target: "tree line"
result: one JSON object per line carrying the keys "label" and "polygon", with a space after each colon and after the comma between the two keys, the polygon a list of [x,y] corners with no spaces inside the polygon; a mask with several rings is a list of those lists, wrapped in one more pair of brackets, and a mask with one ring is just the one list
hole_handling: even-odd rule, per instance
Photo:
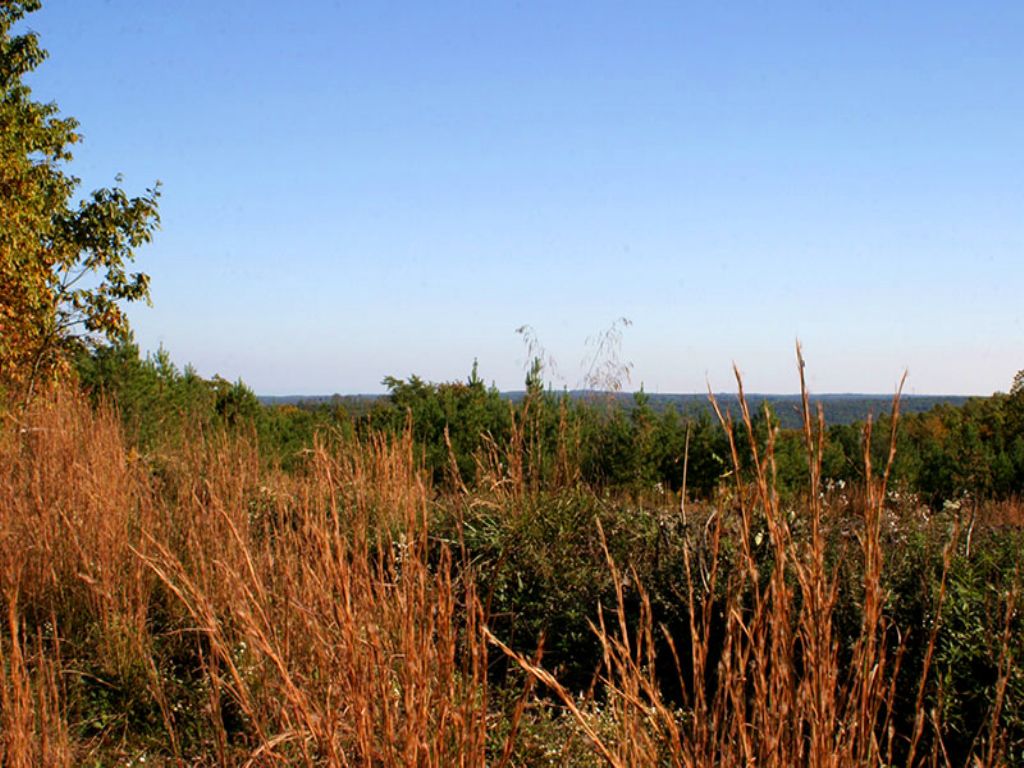
{"label": "tree line", "polygon": [[[641,389],[626,406],[617,398],[594,395],[585,399],[544,387],[539,367],[528,376],[525,394],[513,399],[483,381],[475,365],[465,380],[436,383],[414,376],[385,378],[388,395],[372,400],[337,399],[329,402],[263,405],[247,385],[217,377],[205,379],[189,366],[179,370],[166,350],[145,356],[129,341],[80,352],[75,367],[81,385],[97,399],[108,398],[118,404],[127,432],[142,449],[180,443],[196,430],[249,429],[267,457],[290,469],[301,469],[304,454],[316,439],[343,440],[382,434],[396,438],[410,431],[419,463],[440,484],[472,486],[493,479],[496,472],[520,471],[536,487],[581,483],[599,491],[623,491],[639,495],[687,491],[691,498],[710,498],[732,468],[729,441],[717,418],[706,411],[680,413],[675,407],[655,408]],[[1010,392],[969,399],[963,406],[939,405],[926,412],[901,416],[897,432],[897,451],[891,479],[898,492],[919,494],[922,502],[933,506],[962,498],[1012,498],[1024,491],[1024,387],[1019,374]],[[807,461],[801,429],[783,428],[772,407],[766,403],[752,411],[755,445],[764,451],[772,434],[778,487],[785,494],[807,488]],[[826,425],[823,441],[822,477],[834,486],[860,483],[864,475],[863,444],[865,423]],[[871,448],[875,466],[885,465],[892,417],[884,413],[873,426]],[[741,462],[753,460],[746,442],[739,447]]]}

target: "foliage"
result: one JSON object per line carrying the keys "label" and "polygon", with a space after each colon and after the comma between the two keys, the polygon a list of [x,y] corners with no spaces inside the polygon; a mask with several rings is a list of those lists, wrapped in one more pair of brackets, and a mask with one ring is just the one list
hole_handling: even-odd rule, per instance
{"label": "foliage", "polygon": [[221,431],[256,435],[264,458],[290,469],[300,469],[303,456],[312,448],[316,435],[352,436],[353,427],[346,410],[340,406],[322,405],[312,408],[300,408],[290,405],[262,406],[253,391],[241,380],[231,382],[219,376],[205,379],[190,365],[180,371],[165,348],[144,357],[132,340],[79,351],[76,361],[76,373],[81,387],[89,393],[94,404],[110,402],[116,405],[129,442],[139,451],[151,455],[177,451],[204,433]]}
{"label": "foliage", "polygon": [[508,438],[511,421],[509,405],[500,395],[495,387],[487,388],[479,377],[475,362],[467,382],[431,384],[414,375],[405,380],[387,376],[384,381],[390,392],[389,401],[374,408],[364,421],[364,427],[384,430],[394,434],[402,432],[408,423],[421,452],[421,459],[438,481],[452,470],[452,455],[461,478],[471,483],[476,473],[474,457],[486,440],[504,443]]}
{"label": "foliage", "polygon": [[76,201],[80,180],[67,172],[72,146],[81,140],[76,120],[61,116],[56,105],[36,102],[23,79],[46,58],[34,32],[15,34],[12,29],[28,13],[39,8],[37,0],[9,0],[0,6],[0,386],[31,395],[37,381],[58,374],[65,368],[69,353],[100,338],[125,340],[129,328],[122,304],[149,299],[149,277],[127,271],[137,248],[150,240],[159,220],[157,209],[158,187],[132,198],[119,188],[100,189]]}
{"label": "foliage", "polygon": [[117,403],[128,437],[140,450],[149,451],[182,445],[190,427],[208,423],[216,405],[216,393],[211,383],[203,380],[190,365],[180,372],[163,347],[155,354],[141,358],[137,345],[128,341],[79,353],[77,361],[77,372],[82,387],[92,394],[95,402],[105,398]]}

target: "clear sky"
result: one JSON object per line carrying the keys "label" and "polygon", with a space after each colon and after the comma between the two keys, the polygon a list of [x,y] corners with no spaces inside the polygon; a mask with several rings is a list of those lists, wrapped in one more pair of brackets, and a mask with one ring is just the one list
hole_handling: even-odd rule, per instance
{"label": "clear sky", "polygon": [[558,366],[555,387],[580,384],[588,340],[623,315],[633,322],[623,333],[621,358],[632,363],[631,387],[670,393],[730,388],[734,359],[754,392],[790,392],[798,388],[792,345],[803,340],[811,386],[818,392],[891,392],[905,368],[912,393],[985,393],[1006,389],[1024,362],[1024,4],[945,2],[442,2],[135,0],[48,0],[26,21],[52,55],[31,79],[35,95],[80,120],[85,138],[71,167],[88,189],[111,184],[119,172],[129,193],[163,181],[162,230],[136,263],[152,276],[153,307],[130,310],[141,347],[166,346],[177,362],[248,382],[259,394],[380,392],[384,375],[463,379],[477,357],[482,377],[504,388],[521,388],[526,350],[515,328],[528,323]]}

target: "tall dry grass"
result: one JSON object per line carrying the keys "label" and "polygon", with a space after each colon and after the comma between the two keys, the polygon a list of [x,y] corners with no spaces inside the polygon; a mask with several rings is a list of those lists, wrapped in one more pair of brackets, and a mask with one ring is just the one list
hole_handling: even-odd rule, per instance
{"label": "tall dry grass", "polygon": [[[737,370],[741,419],[738,425],[712,401],[731,445],[734,484],[726,504],[710,511],[698,546],[684,551],[689,637],[679,638],[654,623],[650,600],[634,574],[623,574],[605,547],[608,568],[613,576],[615,599],[610,611],[600,609],[593,627],[603,651],[600,677],[605,693],[604,712],[589,708],[541,665],[510,648],[495,637],[490,638],[532,678],[551,690],[576,720],[604,762],[613,766],[831,766],[952,765],[943,743],[941,712],[925,708],[926,692],[935,684],[933,665],[947,578],[960,533],[956,529],[944,548],[943,563],[922,662],[909,676],[904,673],[904,633],[887,615],[882,530],[899,414],[899,392],[893,400],[888,458],[884,468],[871,467],[871,420],[864,436],[865,485],[849,504],[832,505],[822,487],[821,468],[825,432],[822,412],[812,413],[803,374],[804,362],[798,348],[808,486],[798,510],[782,508],[775,486],[774,431],[760,443]],[[851,523],[861,566],[860,625],[850,648],[842,648],[834,623],[842,585],[838,564],[830,558],[825,532]],[[987,730],[976,738],[971,765],[1007,765],[998,724],[1011,672],[1010,635],[1018,588],[1007,596],[995,699],[990,705]],[[664,682],[657,677],[659,646],[670,649],[683,698],[681,704],[666,696]],[[912,726],[898,729],[900,689],[907,679],[914,680]],[[639,620],[628,624],[627,585],[639,593]],[[744,441],[753,459],[748,464],[741,457],[740,442]],[[768,557],[755,552],[762,544],[770,550]],[[927,729],[929,750],[920,750]]]}
{"label": "tall dry grass", "polygon": [[[198,758],[221,765],[482,765],[487,735],[487,654],[476,587],[447,545],[428,546],[429,492],[413,462],[411,443],[380,440],[333,455],[318,445],[301,479],[263,471],[251,443],[212,435],[154,466],[125,447],[115,415],[107,408],[94,413],[78,396],[64,391],[33,405],[3,437],[0,452],[0,583],[7,620],[0,635],[0,700],[3,722],[0,756],[7,765],[71,765],[83,759],[120,760],[116,744],[132,742],[131,722],[96,733],[96,743],[71,743],[69,731],[90,730],[80,711],[67,711],[66,680],[77,675],[139,686],[134,696],[159,716],[158,741],[171,762],[190,765]],[[198,711],[184,711],[173,681],[183,653]],[[99,660],[98,669],[61,668],[60,648],[75,659]],[[169,660],[161,649],[171,646],[178,658]],[[26,627],[37,644],[24,641]]]}
{"label": "tall dry grass", "polygon": [[[888,615],[882,534],[889,466],[867,469],[868,482],[848,507],[834,504],[822,487],[823,420],[803,401],[809,487],[797,511],[783,506],[775,490],[774,441],[760,441],[740,383],[742,420],[736,425],[720,412],[733,454],[732,484],[711,509],[680,508],[680,517],[701,521],[684,551],[686,632],[659,627],[636,572],[623,571],[605,548],[615,599],[596,608],[594,628],[601,646],[598,685],[582,699],[544,668],[540,652],[528,658],[492,634],[470,558],[458,541],[439,541],[430,528],[441,504],[449,515],[476,503],[515,510],[517,499],[537,496],[536,460],[553,462],[565,483],[576,486],[569,435],[554,457],[536,457],[526,413],[507,448],[488,443],[478,459],[484,490],[466,489],[453,460],[454,496],[440,497],[416,464],[411,437],[315,444],[300,472],[287,474],[266,469],[252,438],[197,433],[182,450],[142,457],[126,445],[114,411],[92,408],[75,392],[57,391],[8,419],[0,438],[0,764],[16,766],[140,763],[178,765],[476,766],[518,764],[517,741],[541,696],[554,695],[575,727],[548,764],[570,764],[580,752],[612,766],[713,765],[839,766],[944,764],[940,715],[925,710],[947,574],[956,539],[949,542],[924,656],[908,678],[902,631]],[[859,629],[847,648],[835,625],[842,581],[828,538],[843,525],[852,525],[848,556],[860,562]],[[1005,636],[989,729],[979,737],[974,756],[985,767],[1003,762],[998,721],[1014,662]],[[529,682],[510,708],[497,703],[487,676],[493,648],[519,663]],[[908,729],[896,708],[909,678],[916,707]],[[673,686],[663,680],[666,653],[677,673]],[[1017,603],[1006,600],[1006,633]],[[638,615],[627,605],[638,594]]]}
{"label": "tall dry grass", "polygon": [[[149,535],[139,557],[183,605],[204,648],[203,661],[210,683],[210,712],[219,712],[226,697],[238,707],[255,736],[253,758],[281,757],[294,764],[477,765],[483,760],[486,732],[486,647],[480,632],[480,606],[472,581],[456,581],[451,551],[442,545],[432,563],[427,537],[428,501],[424,481],[413,466],[411,445],[375,441],[367,450],[336,458],[318,448],[313,454],[309,478],[270,491],[264,486],[248,494],[238,468],[222,458],[210,467],[217,473],[192,493],[193,520],[207,531],[189,535],[185,558]],[[219,761],[227,760],[229,735],[215,722]]]}
{"label": "tall dry grass", "polygon": [[91,645],[91,654],[113,673],[148,657],[146,622],[153,582],[130,548],[140,526],[154,522],[146,483],[133,466],[121,440],[119,425],[110,413],[94,415],[75,395],[55,392],[51,398],[41,398],[4,429],[0,442],[0,585],[6,621],[0,636],[4,657],[2,705],[5,724],[0,740],[0,750],[6,765],[66,765],[72,760],[67,723],[62,716],[68,676],[60,661],[71,637],[73,646]]}

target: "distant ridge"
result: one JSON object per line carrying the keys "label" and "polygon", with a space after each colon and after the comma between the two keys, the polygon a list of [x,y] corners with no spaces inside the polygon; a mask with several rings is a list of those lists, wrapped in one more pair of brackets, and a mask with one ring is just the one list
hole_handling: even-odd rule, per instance
{"label": "distant ridge", "polygon": [[[869,414],[875,417],[889,413],[892,405],[893,395],[850,393],[825,393],[811,395],[812,409],[821,404],[827,425],[844,425],[865,419]],[[335,395],[302,395],[260,396],[259,401],[266,405],[291,405],[310,408],[327,405],[340,405],[355,411],[364,410],[387,394],[369,394]],[[752,409],[761,409],[766,402],[772,407],[784,428],[800,427],[800,394],[773,394],[749,393],[746,398]],[[645,393],[650,407],[659,412],[673,406],[681,414],[698,416],[702,413],[712,413],[707,394],[698,393],[684,394]],[[902,395],[901,400],[901,412],[905,414],[926,412],[937,406],[944,405],[960,407],[973,398],[962,395]],[[626,408],[634,407],[634,393],[619,393],[588,390],[569,390],[568,395],[575,399],[585,399],[608,403],[616,402]],[[734,416],[738,415],[738,396],[734,393],[716,393],[719,404]],[[523,390],[501,392],[501,396],[516,403],[526,394]]]}

